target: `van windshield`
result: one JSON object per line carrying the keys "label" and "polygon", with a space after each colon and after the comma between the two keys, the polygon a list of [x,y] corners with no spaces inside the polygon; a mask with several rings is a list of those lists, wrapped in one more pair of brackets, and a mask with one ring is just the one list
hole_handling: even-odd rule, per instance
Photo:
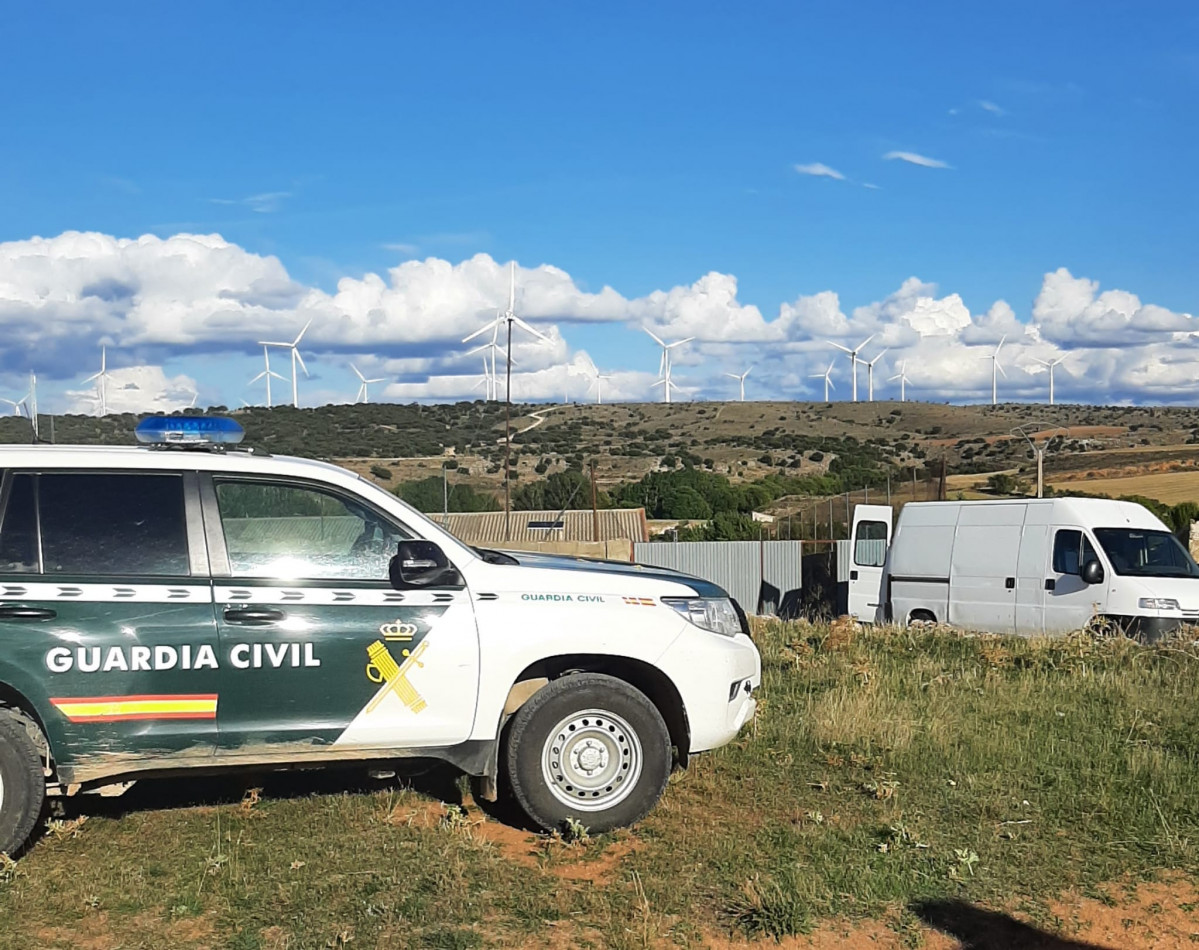
{"label": "van windshield", "polygon": [[1199,568],[1183,545],[1170,532],[1159,530],[1147,530],[1120,528],[1096,528],[1094,533],[1117,574],[1156,577],[1199,577]]}

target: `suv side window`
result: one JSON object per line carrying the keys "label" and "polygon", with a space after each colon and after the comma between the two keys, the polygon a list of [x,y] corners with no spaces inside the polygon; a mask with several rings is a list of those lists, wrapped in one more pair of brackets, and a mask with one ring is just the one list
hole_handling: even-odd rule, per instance
{"label": "suv side window", "polygon": [[887,533],[887,523],[880,521],[862,521],[858,525],[854,555],[854,563],[860,566],[881,567],[885,564]]}
{"label": "suv side window", "polygon": [[32,475],[20,474],[12,478],[8,501],[0,531],[0,573],[36,573],[41,569],[38,548],[34,480]]}
{"label": "suv side window", "polygon": [[388,565],[400,539],[407,536],[368,507],[338,494],[305,485],[235,480],[215,480],[215,492],[231,570],[234,576],[304,580],[339,579],[388,580]]}
{"label": "suv side window", "polygon": [[68,575],[181,576],[190,575],[182,476],[177,474],[140,473],[51,473],[38,475],[35,487],[44,573]]}

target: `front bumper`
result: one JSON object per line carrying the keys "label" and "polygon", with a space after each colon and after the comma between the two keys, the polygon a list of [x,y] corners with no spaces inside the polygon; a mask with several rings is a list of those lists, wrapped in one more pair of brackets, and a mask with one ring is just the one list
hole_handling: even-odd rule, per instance
{"label": "front bumper", "polygon": [[686,711],[690,732],[689,752],[694,753],[717,748],[728,743],[754,715],[757,704],[753,694],[761,684],[761,659],[757,649],[748,636],[725,637],[696,629],[677,639],[659,661],[659,665],[679,689]]}

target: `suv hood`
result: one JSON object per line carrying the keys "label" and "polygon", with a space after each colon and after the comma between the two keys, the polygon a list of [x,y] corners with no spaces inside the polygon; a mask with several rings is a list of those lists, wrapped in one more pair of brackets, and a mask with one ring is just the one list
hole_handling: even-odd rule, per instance
{"label": "suv hood", "polygon": [[728,593],[717,585],[698,577],[663,568],[619,561],[610,561],[563,555],[553,555],[521,551],[501,551],[524,567],[565,572],[598,573],[672,582],[691,588],[699,597],[730,597]]}

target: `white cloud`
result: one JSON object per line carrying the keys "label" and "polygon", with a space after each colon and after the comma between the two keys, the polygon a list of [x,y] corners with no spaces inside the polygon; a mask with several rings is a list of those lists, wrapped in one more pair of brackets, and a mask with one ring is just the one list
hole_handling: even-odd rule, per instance
{"label": "white cloud", "polygon": [[291,197],[292,192],[280,191],[274,192],[265,192],[239,199],[233,199],[215,198],[209,199],[210,203],[225,205],[236,205],[243,206],[256,213],[272,213],[279,210],[284,199]]}
{"label": "white cloud", "polygon": [[[196,381],[187,375],[168,377],[161,366],[142,365],[115,369],[110,369],[105,391],[105,402],[109,413],[167,413],[191,406],[198,396]],[[99,409],[99,392],[94,386],[84,389],[66,391],[67,405],[65,413],[96,414]]]}
{"label": "white cloud", "polygon": [[825,164],[817,162],[808,164],[796,164],[793,169],[798,173],[802,175],[821,177],[826,177],[837,180],[845,180],[845,175]]}
{"label": "white cloud", "polygon": [[890,151],[883,156],[884,160],[897,160],[924,167],[938,169],[946,169],[952,167],[945,162],[910,151]]}
{"label": "white cloud", "polygon": [[[210,366],[231,358],[245,359],[246,372],[228,392],[212,391],[212,401],[230,405],[261,394],[243,384],[262,367],[258,339],[290,339],[311,318],[302,349],[311,369],[324,379],[300,387],[305,405],[340,391],[350,400],[356,388],[348,362],[390,382],[371,393],[374,398],[473,398],[483,358],[460,340],[490,320],[507,299],[508,267],[483,253],[455,263],[436,258],[406,261],[383,273],[342,279],[332,293],[294,281],[277,257],[254,254],[215,235],[146,236],[133,240],[71,232],[0,244],[0,381],[15,399],[30,368],[37,369],[45,398],[95,370],[100,343],[109,345],[109,360],[135,389],[112,391],[138,409],[186,406],[196,388],[191,377],[166,377],[161,365]],[[754,364],[755,393],[798,398],[819,397],[820,381],[806,379],[834,361],[839,397],[848,393],[848,361],[826,341],[854,346],[875,335],[862,354],[868,359],[887,348],[875,371],[877,392],[905,358],[914,396],[960,400],[989,398],[989,370],[984,357],[1002,336],[1008,377],[1000,389],[1007,398],[1044,398],[1045,373],[1034,359],[1069,355],[1054,376],[1061,399],[1187,401],[1199,400],[1199,327],[1195,319],[1061,269],[1046,274],[1035,295],[1031,313],[1018,313],[1002,300],[973,313],[961,296],[912,276],[881,300],[847,309],[833,289],[797,296],[770,313],[740,299],[736,276],[712,271],[689,283],[630,298],[609,286],[590,292],[553,264],[517,268],[516,310],[549,337],[548,345],[519,332],[514,337],[514,393],[521,399],[560,399],[563,383],[586,390],[589,356],[570,345],[577,324],[606,324],[637,346],[637,362],[647,367],[655,352],[641,325],[669,338],[697,337],[677,354],[674,378],[686,390],[719,394],[720,374]],[[628,369],[635,359],[617,345],[604,349],[605,399],[654,399],[653,375]],[[76,408],[93,408],[92,391],[76,383],[68,398]]]}
{"label": "white cloud", "polygon": [[420,250],[419,245],[412,243],[397,242],[393,243],[385,243],[380,246],[384,249],[395,252],[409,257],[417,255]]}
{"label": "white cloud", "polygon": [[982,109],[998,117],[1007,116],[1007,111],[992,101],[986,100],[978,100],[977,105]]}

